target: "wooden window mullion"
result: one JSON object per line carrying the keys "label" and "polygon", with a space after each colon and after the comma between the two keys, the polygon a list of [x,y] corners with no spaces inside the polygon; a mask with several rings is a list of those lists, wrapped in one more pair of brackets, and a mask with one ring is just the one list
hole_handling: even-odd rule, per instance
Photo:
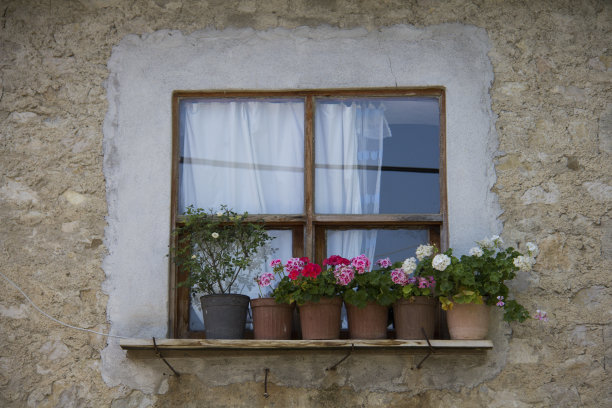
{"label": "wooden window mullion", "polygon": [[305,230],[304,255],[314,260],[315,252],[315,237],[313,220],[314,216],[314,202],[315,186],[314,163],[315,159],[314,154],[314,96],[306,96],[305,101],[305,105],[304,154],[304,208],[306,221],[305,226]]}

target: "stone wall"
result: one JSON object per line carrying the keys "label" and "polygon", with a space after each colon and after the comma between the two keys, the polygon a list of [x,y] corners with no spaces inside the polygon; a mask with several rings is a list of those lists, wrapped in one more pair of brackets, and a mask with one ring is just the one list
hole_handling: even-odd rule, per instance
{"label": "stone wall", "polygon": [[[141,35],[163,30],[179,30],[187,35],[201,29],[251,28],[257,30],[305,26],[376,30],[400,24],[420,28],[453,22],[485,30],[490,43],[489,56],[494,75],[490,95],[498,142],[494,163],[497,180],[493,188],[501,209],[502,237],[509,243],[537,241],[542,251],[534,270],[518,279],[519,300],[531,309],[546,309],[551,319],[547,324],[528,323],[497,326],[500,347],[491,352],[497,368],[483,373],[473,368],[483,364],[482,357],[431,357],[432,364],[416,372],[413,357],[382,354],[361,359],[352,357],[335,372],[324,372],[337,354],[225,355],[176,362],[186,374],[157,381],[157,388],[127,386],[103,375],[101,354],[108,342],[103,336],[67,329],[40,315],[13,286],[0,278],[0,406],[102,406],[125,407],[166,406],[518,406],[604,406],[612,404],[610,376],[612,341],[610,272],[612,261],[612,177],[612,48],[612,5],[605,1],[474,2],[425,0],[413,1],[179,1],[59,0],[50,2],[4,1],[0,6],[0,133],[2,146],[0,189],[0,271],[24,289],[34,302],[51,315],[76,326],[106,332],[111,329],[107,318],[112,282],[106,281],[103,263],[107,255],[109,193],[103,170],[113,159],[113,151],[103,152],[103,123],[110,105],[107,90],[111,52],[128,35]],[[157,360],[133,362],[142,367],[141,377],[168,371]],[[271,364],[270,399],[262,399],[263,372],[252,369]],[[445,365],[454,366],[455,381],[438,382]],[[372,378],[390,378],[389,386],[372,386]],[[235,372],[221,381],[215,372]]]}

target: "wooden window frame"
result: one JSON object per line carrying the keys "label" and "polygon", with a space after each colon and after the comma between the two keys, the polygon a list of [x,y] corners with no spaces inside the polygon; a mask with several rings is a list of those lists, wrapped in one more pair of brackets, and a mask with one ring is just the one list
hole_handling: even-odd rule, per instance
{"label": "wooden window frame", "polygon": [[[171,231],[181,222],[181,217],[178,213],[179,172],[180,156],[179,112],[181,99],[214,98],[238,99],[243,98],[303,98],[305,103],[304,122],[304,214],[261,214],[252,217],[264,221],[268,229],[292,230],[293,239],[293,256],[307,256],[321,264],[325,256],[326,248],[326,230],[351,229],[399,229],[406,228],[427,230],[429,242],[435,244],[444,251],[448,246],[447,195],[446,180],[446,128],[445,87],[422,87],[418,88],[381,88],[273,91],[174,91],[172,95],[172,116],[171,225]],[[314,134],[314,120],[315,98],[335,98],[378,97],[437,97],[439,101],[439,116],[440,134],[439,147],[440,213],[428,214],[393,214],[331,215],[315,213],[314,204],[315,179]],[[176,288],[177,283],[186,279],[185,273],[179,270],[170,261],[169,268],[169,329],[171,338],[204,338],[204,332],[189,330],[189,317],[190,299],[189,288],[184,287]]]}

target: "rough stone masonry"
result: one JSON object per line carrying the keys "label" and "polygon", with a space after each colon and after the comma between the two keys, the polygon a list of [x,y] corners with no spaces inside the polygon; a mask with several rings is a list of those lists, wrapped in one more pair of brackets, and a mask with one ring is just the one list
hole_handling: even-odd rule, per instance
{"label": "rough stone masonry", "polygon": [[[115,210],[127,206],[125,214],[168,205],[161,202],[144,209],[122,200],[121,183],[133,176],[124,165],[125,146],[163,157],[166,145],[139,145],[138,129],[125,128],[116,108],[137,89],[126,88],[116,73],[127,44],[146,45],[153,54],[167,44],[170,33],[179,42],[200,46],[206,39],[239,36],[261,40],[290,37],[310,41],[323,34],[326,40],[351,43],[357,37],[389,46],[404,37],[407,45],[423,34],[450,45],[448,61],[462,60],[457,51],[482,50],[473,71],[482,75],[485,93],[470,106],[490,124],[466,141],[476,144],[475,135],[486,135],[486,146],[475,147],[485,159],[482,191],[491,213],[482,229],[497,229],[508,244],[519,245],[536,240],[542,250],[533,272],[521,275],[515,285],[519,300],[531,309],[545,309],[551,321],[493,326],[494,349],[483,356],[433,356],[421,370],[411,370],[421,357],[380,353],[349,358],[332,373],[324,370],[343,355],[336,353],[228,353],[202,358],[172,360],[183,374],[178,380],[157,359],[127,359],[117,351],[116,340],[68,329],[40,315],[12,286],[0,278],[0,405],[9,407],[286,406],[314,406],[599,407],[612,405],[612,308],[610,280],[612,261],[612,160],[612,3],[605,1],[453,1],[429,0],[395,1],[143,1],[96,0],[35,2],[6,0],[0,3],[0,177],[0,269],[50,315],[79,327],[137,337],[161,332],[159,321],[146,313],[128,318],[118,295],[130,284],[136,298],[167,296],[167,273],[151,275],[147,284],[112,274],[124,267],[115,263],[121,249],[114,240],[128,227],[148,237],[152,227],[117,218]],[[400,86],[419,86],[417,65],[402,63],[393,70]],[[291,78],[286,71],[283,87],[319,87],[317,77]],[[152,246],[134,242],[132,254],[120,260],[136,266]],[[263,366],[271,368],[267,399],[263,399]],[[402,61],[405,50],[384,49],[392,62]],[[155,136],[171,138],[162,121]],[[455,36],[435,37],[435,33],[451,27]],[[141,182],[163,185],[154,174]],[[169,192],[159,187],[159,201],[167,200]],[[157,242],[155,251],[165,251],[166,242]],[[188,75],[186,67],[177,67],[176,75]],[[390,69],[387,60],[376,72]],[[156,303],[162,314],[168,305]],[[457,143],[455,152],[469,148]]]}

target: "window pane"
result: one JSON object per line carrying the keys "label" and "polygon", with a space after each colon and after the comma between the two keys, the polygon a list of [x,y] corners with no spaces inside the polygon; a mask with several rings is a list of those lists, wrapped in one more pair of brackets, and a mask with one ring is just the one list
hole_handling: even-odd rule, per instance
{"label": "window pane", "polygon": [[439,183],[439,145],[440,141],[439,102],[437,98],[356,98],[352,99],[317,99],[315,114],[315,212],[323,214],[431,213],[440,213]]}
{"label": "window pane", "polygon": [[179,212],[183,213],[188,204],[203,208],[215,208],[224,203],[237,212],[247,211],[253,214],[294,214],[303,212],[304,112],[304,101],[297,99],[192,99],[180,101],[180,128],[181,156],[179,168]]}
{"label": "window pane", "polygon": [[364,229],[360,230],[328,230],[326,234],[327,246],[327,252],[326,256],[337,254],[349,259],[364,253],[370,259],[372,263],[379,259],[389,257],[393,262],[402,261],[409,257],[415,256],[415,252],[418,245],[428,243],[428,230],[422,229],[399,229],[395,230],[385,229]]}
{"label": "window pane", "polygon": [[[233,291],[237,293],[245,294],[252,298],[259,298],[259,293],[258,286],[255,281],[255,278],[264,272],[273,272],[269,265],[273,259],[279,258],[285,261],[292,256],[292,230],[268,230],[268,232],[273,238],[268,248],[254,262],[252,270],[243,271],[243,274],[238,278]],[[204,326],[200,301],[200,295],[196,295],[191,297],[190,308],[189,326],[191,331],[200,331],[204,330]],[[247,328],[252,328],[252,320],[250,312],[247,316]],[[263,296],[269,295],[264,292]]]}

